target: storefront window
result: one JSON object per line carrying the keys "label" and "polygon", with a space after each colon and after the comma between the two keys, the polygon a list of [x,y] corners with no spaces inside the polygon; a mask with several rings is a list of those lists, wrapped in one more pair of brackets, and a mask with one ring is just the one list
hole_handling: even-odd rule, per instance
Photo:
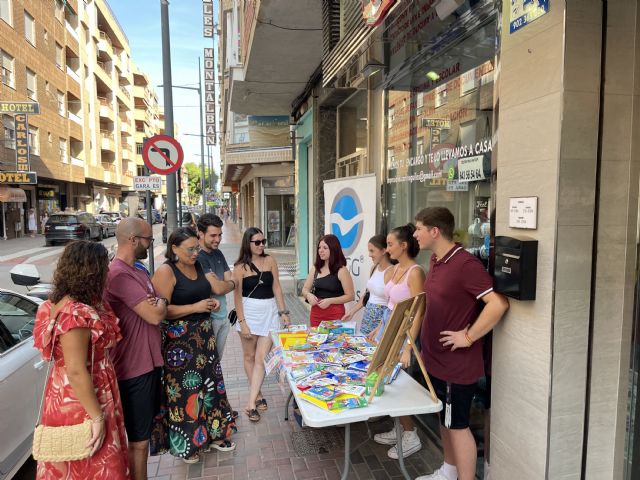
{"label": "storefront window", "polygon": [[354,94],[338,108],[338,159],[336,163],[336,177],[342,177],[353,176],[363,173],[364,169],[364,162],[367,156],[367,90],[360,90]]}
{"label": "storefront window", "polygon": [[[496,43],[495,2],[488,0],[464,1],[458,9],[443,17],[430,0],[412,0],[390,14],[386,24],[387,64],[390,68],[385,77],[386,117],[386,230],[414,221],[416,213],[424,207],[442,206],[451,210],[457,220],[453,238],[475,255],[489,268],[494,203],[492,181],[495,170],[492,166],[493,104]],[[490,397],[487,378],[479,380],[473,404],[470,427],[481,452],[488,429],[488,417],[484,413]],[[437,435],[439,427],[437,418],[432,415],[419,416],[421,423]],[[490,373],[490,340],[485,340],[485,371]],[[417,261],[427,267],[430,252],[422,252]],[[422,376],[419,369],[412,367],[412,374],[417,380]]]}
{"label": "storefront window", "polygon": [[456,219],[455,238],[485,261],[488,255],[491,209],[491,173],[495,24],[490,24],[481,28],[431,61],[418,66],[392,84],[387,92],[387,107],[388,121],[387,140],[388,228],[411,222],[420,209],[430,206],[444,206],[452,211]]}

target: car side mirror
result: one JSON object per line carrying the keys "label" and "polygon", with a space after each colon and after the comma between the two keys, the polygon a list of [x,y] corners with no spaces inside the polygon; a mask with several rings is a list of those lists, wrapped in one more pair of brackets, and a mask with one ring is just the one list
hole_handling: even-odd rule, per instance
{"label": "car side mirror", "polygon": [[34,286],[40,282],[40,276],[38,271],[35,265],[29,264],[18,264],[11,269],[10,273],[12,281],[15,285],[26,286]]}

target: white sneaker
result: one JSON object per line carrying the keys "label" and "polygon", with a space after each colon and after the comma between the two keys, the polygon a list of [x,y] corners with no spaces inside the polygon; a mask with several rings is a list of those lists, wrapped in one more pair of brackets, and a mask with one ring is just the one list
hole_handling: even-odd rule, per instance
{"label": "white sneaker", "polygon": [[[402,447],[403,459],[418,451],[421,449],[422,445],[416,431],[403,432],[402,440]],[[394,459],[398,459],[397,445],[395,445],[390,449],[388,450],[387,454],[390,458]]]}
{"label": "white sneaker", "polygon": [[397,442],[396,430],[394,427],[392,430],[383,433],[379,433],[374,436],[374,442],[384,445],[395,445]]}
{"label": "white sneaker", "polygon": [[414,480],[451,480],[443,474],[443,468],[442,466],[439,468],[431,474],[418,477]]}

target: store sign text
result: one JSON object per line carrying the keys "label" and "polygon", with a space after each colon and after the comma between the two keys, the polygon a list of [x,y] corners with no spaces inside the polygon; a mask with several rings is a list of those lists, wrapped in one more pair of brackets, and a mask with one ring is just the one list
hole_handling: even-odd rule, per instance
{"label": "store sign text", "polygon": [[0,184],[37,184],[37,176],[36,172],[22,172],[0,171]]}
{"label": "store sign text", "polygon": [[203,0],[203,36],[206,38],[213,38],[214,21],[214,13],[213,4],[212,0]]}
{"label": "store sign text", "polygon": [[0,113],[17,113],[36,114],[40,113],[39,103],[35,102],[0,102]]}
{"label": "store sign text", "polygon": [[479,155],[471,157],[458,159],[458,182],[468,182],[484,180],[485,179],[484,170],[484,155]]}
{"label": "store sign text", "polygon": [[16,145],[16,170],[26,172],[30,171],[30,151],[28,137],[29,133],[28,122],[28,118],[26,114],[16,114],[15,117]]}
{"label": "store sign text", "polygon": [[205,118],[205,136],[207,145],[216,145],[216,111],[215,88],[215,73],[214,48],[204,48],[204,72]]}

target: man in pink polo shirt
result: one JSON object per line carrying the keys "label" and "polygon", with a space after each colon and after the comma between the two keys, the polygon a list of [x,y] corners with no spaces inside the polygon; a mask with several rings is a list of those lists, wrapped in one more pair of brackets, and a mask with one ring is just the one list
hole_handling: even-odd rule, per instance
{"label": "man in pink polo shirt", "polygon": [[474,480],[476,468],[476,444],[469,427],[470,410],[477,380],[484,375],[482,339],[500,320],[510,305],[505,297],[493,291],[493,280],[480,261],[452,240],[455,224],[454,217],[448,209],[440,207],[422,209],[416,216],[416,231],[413,236],[418,240],[421,249],[430,250],[432,254],[424,288],[426,296],[426,309],[420,333],[421,354],[437,394],[444,407],[440,415],[440,428],[444,452],[444,464],[432,474],[419,477],[415,480]]}
{"label": "man in pink polo shirt", "polygon": [[154,244],[151,226],[140,218],[128,217],[121,220],[116,229],[118,247],[117,254],[109,268],[107,286],[104,297],[118,316],[122,339],[110,352],[117,376],[129,446],[129,461],[132,480],[146,480],[149,443],[152,432],[153,420],[160,408],[162,355],[160,325],[166,316],[168,299],[158,297],[147,273],[135,267],[134,262],[147,258],[147,249]]}

